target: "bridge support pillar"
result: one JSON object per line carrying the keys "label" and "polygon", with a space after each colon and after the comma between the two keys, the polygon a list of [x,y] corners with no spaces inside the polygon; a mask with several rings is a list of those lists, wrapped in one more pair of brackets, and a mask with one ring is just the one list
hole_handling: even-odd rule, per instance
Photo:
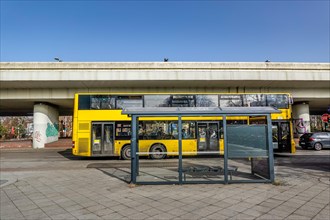
{"label": "bridge support pillar", "polygon": [[46,143],[50,143],[58,140],[59,124],[59,113],[57,109],[47,104],[41,103],[39,103],[34,105],[34,109],[33,122],[34,126],[33,139],[33,148],[44,148]]}
{"label": "bridge support pillar", "polygon": [[293,122],[294,136],[297,138],[301,136],[303,134],[311,131],[310,126],[310,117],[309,106],[308,102],[301,102],[303,103],[298,103],[293,105]]}

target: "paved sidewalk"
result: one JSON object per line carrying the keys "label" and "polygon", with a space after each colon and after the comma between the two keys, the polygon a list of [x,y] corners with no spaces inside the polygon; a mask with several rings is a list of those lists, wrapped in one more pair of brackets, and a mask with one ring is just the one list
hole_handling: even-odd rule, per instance
{"label": "paved sidewalk", "polygon": [[[12,157],[5,158],[1,157],[1,173],[1,180],[13,179],[11,184],[1,185],[1,219],[300,219],[329,219],[330,213],[329,199],[330,193],[330,176],[327,167],[301,167],[294,157],[282,157],[276,158],[276,178],[278,185],[266,184],[231,184],[227,185],[217,184],[185,185],[131,186],[112,176],[106,175],[107,168],[101,169],[86,168],[87,164],[96,162],[86,160],[62,161],[54,155],[55,160],[30,160],[20,162],[25,165],[35,163],[49,167],[49,169],[24,171],[19,169],[20,160],[16,160]],[[307,157],[298,160],[311,164],[317,163],[317,157]],[[323,153],[320,157],[326,165],[330,160],[328,151]],[[17,163],[13,169],[9,171],[9,167],[14,167],[14,161]],[[62,169],[66,166],[71,169]]]}

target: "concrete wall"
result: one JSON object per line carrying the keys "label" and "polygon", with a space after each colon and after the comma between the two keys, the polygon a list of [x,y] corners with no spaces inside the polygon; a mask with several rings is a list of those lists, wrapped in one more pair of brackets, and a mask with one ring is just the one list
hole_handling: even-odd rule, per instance
{"label": "concrete wall", "polygon": [[114,63],[105,63],[101,62],[85,63],[54,62],[50,63],[0,63],[0,80],[1,84],[0,95],[0,111],[4,114],[14,110],[26,112],[32,109],[34,102],[47,102],[58,106],[60,114],[72,111],[73,103],[73,95],[77,92],[193,92],[285,92],[292,93],[295,100],[300,101],[308,101],[312,110],[323,112],[328,108],[330,97],[329,87],[330,83],[330,63],[247,63],[193,62],[176,62]]}

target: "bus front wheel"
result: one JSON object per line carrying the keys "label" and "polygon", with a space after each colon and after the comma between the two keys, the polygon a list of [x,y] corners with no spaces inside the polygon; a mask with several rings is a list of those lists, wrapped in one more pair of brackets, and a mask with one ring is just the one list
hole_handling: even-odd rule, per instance
{"label": "bus front wheel", "polygon": [[166,157],[166,149],[164,145],[160,144],[157,144],[153,145],[150,149],[150,158],[153,159],[165,159]]}
{"label": "bus front wheel", "polygon": [[123,147],[121,151],[121,158],[124,160],[130,160],[131,158],[131,145],[127,145]]}

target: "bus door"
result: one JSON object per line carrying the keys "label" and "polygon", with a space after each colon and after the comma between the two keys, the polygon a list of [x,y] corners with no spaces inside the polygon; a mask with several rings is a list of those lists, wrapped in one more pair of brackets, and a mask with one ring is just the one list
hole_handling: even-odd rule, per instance
{"label": "bus door", "polygon": [[218,151],[219,149],[219,124],[215,122],[198,122],[197,127],[197,131],[198,131],[197,135],[198,147],[198,151]]}
{"label": "bus door", "polygon": [[274,121],[276,122],[272,122],[272,126],[273,144],[274,150],[279,149],[277,150],[281,151],[291,152],[291,143],[290,130],[290,126],[289,122],[281,121]]}
{"label": "bus door", "polygon": [[113,152],[114,140],[114,123],[109,123],[96,122],[92,123],[92,145],[91,143],[92,149],[92,155],[111,155],[115,152]]}

